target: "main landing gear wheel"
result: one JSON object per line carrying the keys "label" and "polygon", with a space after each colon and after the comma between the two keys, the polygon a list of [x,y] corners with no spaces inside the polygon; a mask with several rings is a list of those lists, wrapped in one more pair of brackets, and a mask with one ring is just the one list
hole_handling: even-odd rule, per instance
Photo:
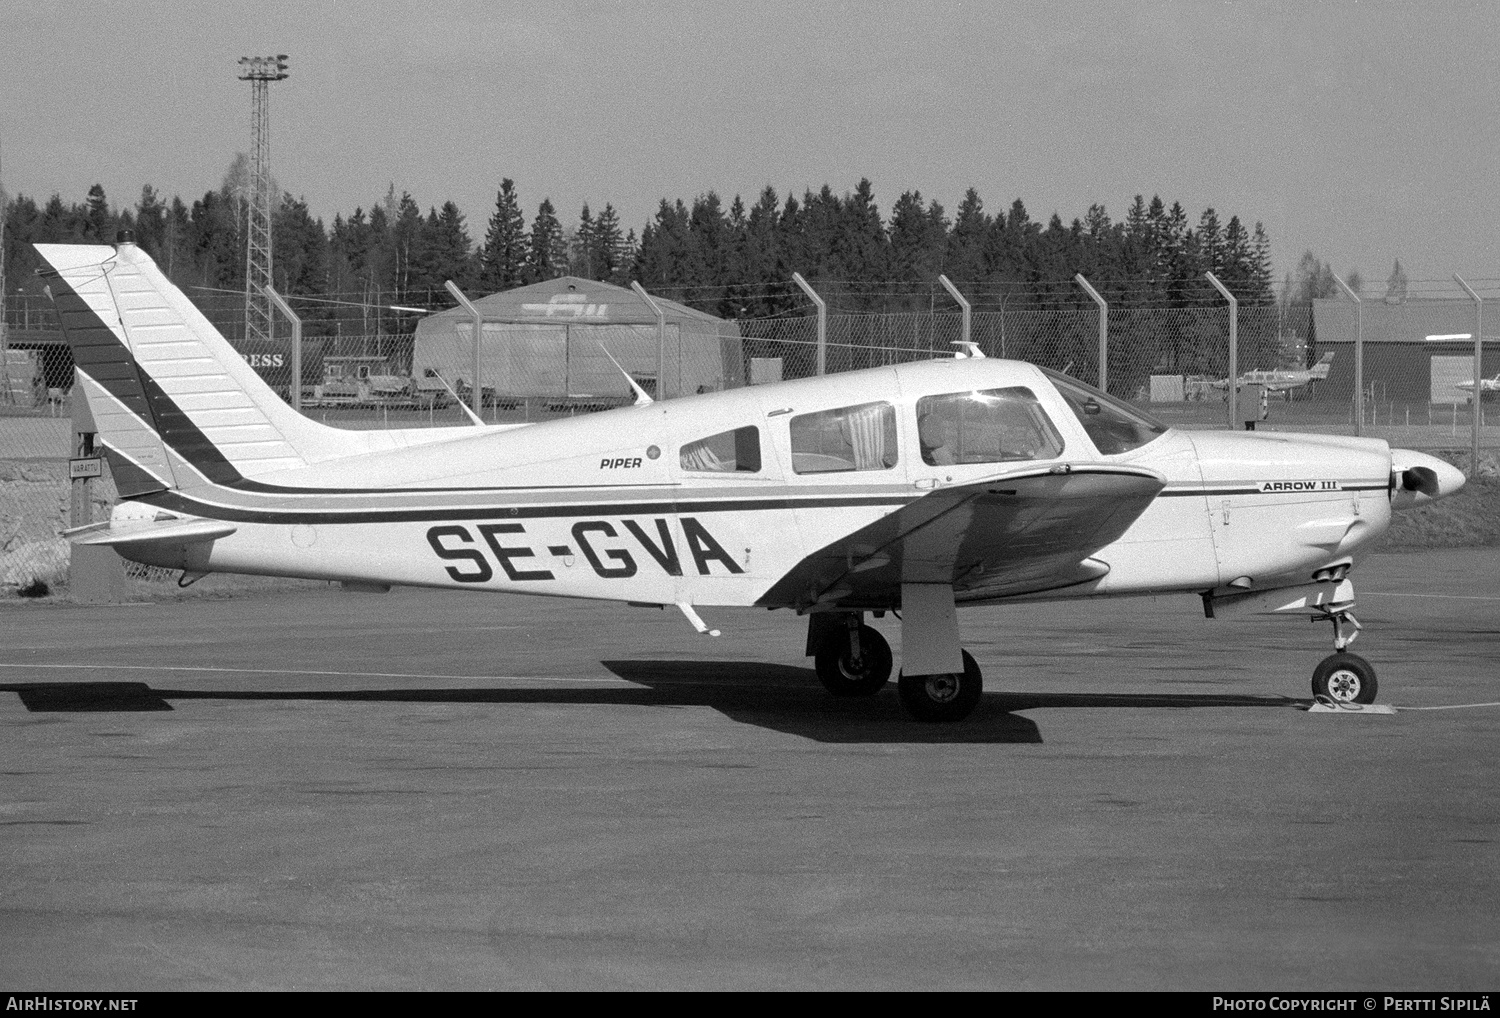
{"label": "main landing gear wheel", "polygon": [[1339,651],[1322,660],[1314,670],[1311,686],[1315,698],[1326,698],[1335,703],[1371,704],[1375,702],[1378,687],[1373,666],[1363,658],[1346,651]]}
{"label": "main landing gear wheel", "polygon": [[968,716],[978,703],[982,693],[982,675],[975,661],[967,651],[962,651],[963,673],[914,676],[900,675],[898,685],[899,695],[903,705],[912,716],[921,721],[936,722],[958,721]]}
{"label": "main landing gear wheel", "polygon": [[893,658],[889,645],[882,635],[871,626],[861,625],[854,629],[832,635],[821,644],[815,656],[815,668],[819,679],[827,691],[838,697],[872,696],[885,686],[892,670]]}

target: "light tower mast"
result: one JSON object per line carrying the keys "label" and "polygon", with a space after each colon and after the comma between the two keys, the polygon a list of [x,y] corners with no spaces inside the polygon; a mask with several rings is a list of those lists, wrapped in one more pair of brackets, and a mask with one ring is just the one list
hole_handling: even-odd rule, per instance
{"label": "light tower mast", "polygon": [[288,78],[287,55],[242,58],[238,62],[242,69],[239,78],[251,82],[253,151],[247,200],[247,242],[245,308],[245,339],[270,340],[273,334],[271,303],[263,288],[272,285],[272,248],[271,215],[274,197],[271,193],[268,83]]}

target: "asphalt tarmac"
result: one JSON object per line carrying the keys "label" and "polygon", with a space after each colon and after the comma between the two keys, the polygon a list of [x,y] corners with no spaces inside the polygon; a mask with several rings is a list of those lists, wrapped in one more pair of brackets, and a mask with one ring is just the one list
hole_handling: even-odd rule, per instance
{"label": "asphalt tarmac", "polygon": [[[1297,619],[1205,620],[1194,597],[965,610],[960,619],[989,691],[968,722],[938,727],[906,720],[891,685],[871,701],[833,702],[801,656],[805,623],[784,612],[703,610],[722,638],[698,637],[675,612],[593,603],[410,591],[368,596],[324,588],[122,606],[0,606],[0,987],[15,990],[637,988],[1496,990],[1500,974],[1500,549],[1378,556],[1355,571],[1365,632],[1355,647],[1378,667],[1382,702],[1415,709],[1377,715],[1308,713],[1310,670],[1331,649],[1329,627]],[[899,652],[899,623],[877,622]]]}

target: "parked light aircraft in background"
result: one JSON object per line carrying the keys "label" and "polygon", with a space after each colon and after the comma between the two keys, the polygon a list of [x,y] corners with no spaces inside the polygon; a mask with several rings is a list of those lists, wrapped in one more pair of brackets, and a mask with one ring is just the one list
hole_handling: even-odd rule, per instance
{"label": "parked light aircraft in background", "polygon": [[893,671],[891,649],[864,617],[899,611],[902,641],[901,701],[917,719],[962,719],[980,699],[981,671],[961,646],[956,608],[1024,599],[1194,592],[1211,618],[1238,612],[1293,613],[1332,621],[1336,651],[1313,671],[1314,693],[1343,701],[1371,703],[1377,687],[1372,666],[1345,649],[1358,627],[1349,571],[1398,510],[1418,506],[1459,489],[1464,475],[1439,459],[1367,438],[1170,430],[1129,406],[1066,376],[1017,361],[985,358],[972,346],[956,357],[691,396],[544,423],[346,432],[303,418],[278,397],[135,245],[37,247],[120,498],[110,519],[69,533],[76,543],[111,546],[130,560],[183,570],[182,582],[216,571],[340,580],[364,589],[397,584],[676,605],[702,633],[701,606],[757,605],[808,616],[807,652],[833,696],[871,696]]}
{"label": "parked light aircraft in background", "polygon": [[[1270,392],[1286,391],[1304,386],[1310,382],[1327,378],[1334,356],[1334,352],[1327,352],[1310,368],[1298,369],[1255,370],[1239,375],[1236,386],[1237,390],[1252,385],[1260,386]],[[1225,378],[1212,383],[1214,388],[1227,389],[1229,380]]]}
{"label": "parked light aircraft in background", "polygon": [[[1500,391],[1500,372],[1492,378],[1480,378],[1479,385],[1481,393],[1485,392]],[[1475,388],[1475,382],[1471,379],[1454,384],[1456,388],[1472,393]]]}

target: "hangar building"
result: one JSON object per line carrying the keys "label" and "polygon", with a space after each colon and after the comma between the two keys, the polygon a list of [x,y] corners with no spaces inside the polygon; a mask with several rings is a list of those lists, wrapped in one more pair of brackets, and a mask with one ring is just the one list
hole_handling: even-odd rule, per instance
{"label": "hangar building", "polygon": [[[661,335],[666,378],[658,388],[658,321],[650,308],[633,290],[571,275],[496,293],[473,301],[483,320],[480,354],[481,385],[501,396],[631,396],[629,385],[606,355],[605,350],[649,393],[671,397],[744,385],[744,362],[738,325],[667,299],[653,298],[666,319]],[[451,383],[468,385],[474,371],[473,318],[462,306],[429,316],[419,323],[414,338],[412,374],[419,381],[435,370]]]}
{"label": "hangar building", "polygon": [[[1470,300],[1438,299],[1388,303],[1378,300],[1363,301],[1361,323],[1364,353],[1363,374],[1367,393],[1372,391],[1377,399],[1403,403],[1468,403],[1471,394],[1455,385],[1472,379],[1473,333],[1475,326],[1475,306]],[[1316,399],[1350,401],[1354,394],[1355,304],[1345,299],[1315,299],[1313,305],[1316,353],[1336,352],[1327,377],[1317,384]],[[1494,326],[1487,321],[1482,376],[1491,378],[1500,368],[1500,351],[1494,350]]]}

